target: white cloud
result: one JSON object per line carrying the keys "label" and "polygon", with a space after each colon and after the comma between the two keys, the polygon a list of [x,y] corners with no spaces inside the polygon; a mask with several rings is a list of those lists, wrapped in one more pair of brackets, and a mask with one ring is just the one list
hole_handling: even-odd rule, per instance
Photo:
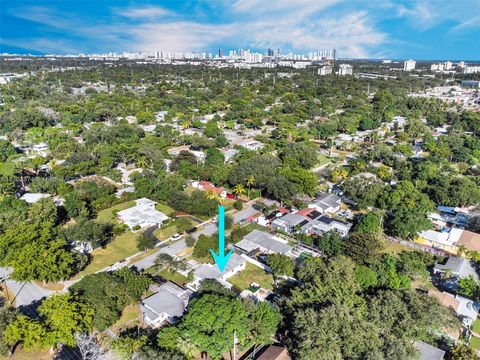
{"label": "white cloud", "polygon": [[[347,12],[329,8],[342,0],[314,1],[310,0],[286,1],[240,0],[222,9],[234,20],[223,23],[211,23],[200,19],[190,20],[176,20],[183,18],[180,13],[173,13],[161,7],[115,8],[114,13],[123,17],[118,19],[113,23],[85,17],[80,17],[43,7],[30,7],[16,13],[16,16],[43,24],[60,31],[65,31],[84,40],[84,46],[88,46],[89,41],[102,51],[152,51],[156,50],[175,51],[206,50],[220,44],[225,44],[229,47],[249,47],[254,49],[277,48],[299,51],[337,48],[341,57],[369,57],[381,45],[388,41],[387,34],[376,30],[374,20],[366,11]],[[79,47],[77,51],[86,51]]]}
{"label": "white cloud", "polygon": [[117,12],[121,16],[132,19],[149,19],[169,16],[173,14],[173,13],[166,9],[161,7],[155,6],[147,6],[149,7],[134,8],[118,9]]}

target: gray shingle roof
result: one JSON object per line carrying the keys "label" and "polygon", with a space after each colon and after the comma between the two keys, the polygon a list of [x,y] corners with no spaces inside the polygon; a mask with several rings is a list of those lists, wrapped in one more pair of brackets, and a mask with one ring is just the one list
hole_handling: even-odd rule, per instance
{"label": "gray shingle roof", "polygon": [[149,318],[153,319],[159,316],[163,313],[167,314],[170,317],[178,317],[182,316],[189,298],[192,292],[190,290],[186,290],[170,282],[165,282],[159,289],[159,291],[142,301],[142,312],[146,313]]}
{"label": "gray shingle roof", "polygon": [[420,352],[420,355],[419,360],[440,360],[444,359],[445,351],[430,345],[421,341],[416,341],[415,344],[416,349]]}
{"label": "gray shingle roof", "polygon": [[445,264],[436,264],[433,271],[443,271],[450,270],[453,274],[458,276],[462,278],[471,275],[478,281],[478,276],[475,270],[468,259],[461,257],[454,256],[450,256]]}
{"label": "gray shingle roof", "polygon": [[[271,235],[265,232],[257,230],[254,230],[248,234],[243,238],[250,243],[256,244],[262,248],[272,252],[285,254],[290,251],[292,247],[282,242],[277,240]],[[239,245],[236,247],[240,247],[243,240],[235,245]]]}

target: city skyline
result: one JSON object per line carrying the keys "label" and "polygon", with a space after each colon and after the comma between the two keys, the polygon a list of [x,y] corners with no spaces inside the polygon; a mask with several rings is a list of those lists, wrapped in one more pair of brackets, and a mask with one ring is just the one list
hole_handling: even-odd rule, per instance
{"label": "city skyline", "polygon": [[265,53],[268,48],[281,49],[283,53],[303,53],[336,48],[340,58],[445,59],[480,60],[480,48],[473,45],[480,34],[480,3],[466,0],[453,4],[442,1],[421,2],[391,1],[372,4],[348,1],[332,0],[316,2],[306,0],[292,4],[286,1],[280,1],[270,4],[255,0],[242,0],[231,3],[221,2],[190,1],[185,3],[162,1],[137,2],[125,1],[84,2],[72,1],[62,5],[58,2],[44,0],[35,1],[2,1],[0,17],[1,22],[0,53],[61,54],[100,53],[131,51],[150,52],[157,51],[180,52],[202,51],[215,53],[220,49],[249,49],[253,52]]}

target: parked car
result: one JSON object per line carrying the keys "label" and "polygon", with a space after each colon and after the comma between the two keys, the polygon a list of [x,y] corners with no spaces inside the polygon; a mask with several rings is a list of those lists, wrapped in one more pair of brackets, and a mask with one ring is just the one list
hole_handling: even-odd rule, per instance
{"label": "parked car", "polygon": [[181,234],[177,233],[173,235],[169,238],[170,241],[174,241],[179,240],[182,236]]}
{"label": "parked car", "polygon": [[193,227],[187,230],[186,231],[187,234],[190,234],[198,230],[198,229],[197,227]]}

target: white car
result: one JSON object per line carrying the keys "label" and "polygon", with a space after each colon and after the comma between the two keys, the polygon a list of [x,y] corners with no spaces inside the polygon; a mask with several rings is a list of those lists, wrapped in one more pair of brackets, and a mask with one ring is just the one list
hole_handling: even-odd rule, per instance
{"label": "white car", "polygon": [[179,240],[182,236],[181,234],[177,233],[173,235],[169,238],[170,241],[174,241]]}

